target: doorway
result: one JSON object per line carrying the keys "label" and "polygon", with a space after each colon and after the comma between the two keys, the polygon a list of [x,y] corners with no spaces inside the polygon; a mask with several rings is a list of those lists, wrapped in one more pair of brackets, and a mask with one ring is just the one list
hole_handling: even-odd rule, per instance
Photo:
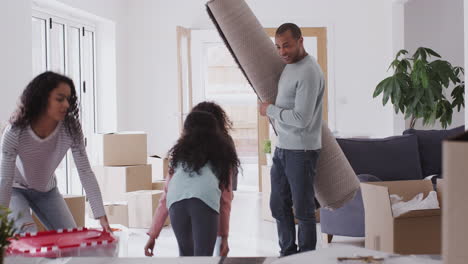
{"label": "doorway", "polygon": [[[263,142],[267,139],[275,140],[275,136],[267,118],[261,117],[258,113],[257,97],[226,47],[216,30],[195,30],[178,27],[179,97],[180,125],[184,118],[193,106],[202,101],[213,101],[221,105],[228,115],[233,123],[233,129],[232,134],[242,166],[242,170],[238,180],[238,190],[245,191],[261,191],[261,168],[267,164],[266,156],[263,152]],[[323,70],[326,81],[328,76],[327,57],[327,31],[325,27],[318,28],[302,28],[305,48],[309,54],[315,57]],[[326,86],[324,97],[324,120],[328,120],[328,90]],[[275,28],[265,28],[274,43]]]}

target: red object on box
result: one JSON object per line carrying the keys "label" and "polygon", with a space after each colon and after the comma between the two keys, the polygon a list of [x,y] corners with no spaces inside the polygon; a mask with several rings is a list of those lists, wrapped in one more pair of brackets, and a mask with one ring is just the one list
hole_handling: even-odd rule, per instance
{"label": "red object on box", "polygon": [[102,256],[106,256],[110,257],[117,256],[118,246],[118,240],[112,234],[95,229],[80,228],[56,230],[33,233],[25,233],[17,236],[16,239],[12,239],[6,253],[7,256],[40,257],[52,258],[57,257]]}

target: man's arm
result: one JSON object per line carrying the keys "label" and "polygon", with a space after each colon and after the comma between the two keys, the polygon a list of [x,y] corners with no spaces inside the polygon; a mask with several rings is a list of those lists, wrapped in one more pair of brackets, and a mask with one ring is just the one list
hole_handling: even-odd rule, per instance
{"label": "man's arm", "polygon": [[270,103],[266,109],[267,116],[288,125],[300,128],[306,127],[311,121],[313,117],[315,109],[318,103],[318,96],[323,86],[322,79],[318,71],[311,74],[298,81],[295,99],[294,108],[292,109],[283,109]]}

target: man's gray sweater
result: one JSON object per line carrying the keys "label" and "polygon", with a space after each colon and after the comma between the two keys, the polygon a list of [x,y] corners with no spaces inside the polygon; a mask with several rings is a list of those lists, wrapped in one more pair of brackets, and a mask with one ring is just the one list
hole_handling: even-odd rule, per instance
{"label": "man's gray sweater", "polygon": [[275,104],[267,107],[267,116],[275,120],[275,125],[278,135],[278,140],[277,147],[290,150],[317,150],[321,148],[322,105],[325,83],[322,70],[316,60],[312,56],[308,55],[301,60],[295,63],[286,65],[281,75],[278,86],[278,93]]}

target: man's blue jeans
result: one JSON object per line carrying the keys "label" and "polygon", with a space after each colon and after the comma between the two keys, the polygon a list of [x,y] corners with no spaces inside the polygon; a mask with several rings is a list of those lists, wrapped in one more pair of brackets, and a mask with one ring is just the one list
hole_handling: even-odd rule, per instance
{"label": "man's blue jeans", "polygon": [[[314,180],[316,173],[316,166],[319,155],[319,150],[288,150],[276,148],[273,160],[273,165],[271,169],[271,186],[270,207],[273,217],[276,218],[281,257],[305,251],[315,250],[317,238],[315,212],[314,184]],[[298,221],[298,239],[299,249],[296,243],[296,234],[294,216]]]}

